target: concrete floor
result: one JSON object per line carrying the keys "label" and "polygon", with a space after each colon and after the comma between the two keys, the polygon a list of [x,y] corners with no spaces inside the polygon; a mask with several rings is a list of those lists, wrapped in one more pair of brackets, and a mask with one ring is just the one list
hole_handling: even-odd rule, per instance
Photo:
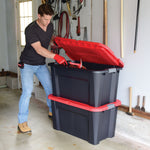
{"label": "concrete floor", "polygon": [[29,119],[28,123],[32,130],[32,135],[26,134],[26,135],[18,133],[17,128],[17,123],[18,103],[21,92],[18,90],[13,90],[8,88],[0,89],[0,150],[150,150],[150,130],[149,126],[150,124],[150,120],[142,119],[144,118],[132,117],[127,115],[123,112],[118,111],[115,137],[106,139],[102,141],[97,145],[93,145],[88,143],[88,142],[81,139],[60,131],[54,130],[52,124],[52,120],[48,118],[48,109],[45,103],[39,101],[33,98],[31,100],[30,106]]}

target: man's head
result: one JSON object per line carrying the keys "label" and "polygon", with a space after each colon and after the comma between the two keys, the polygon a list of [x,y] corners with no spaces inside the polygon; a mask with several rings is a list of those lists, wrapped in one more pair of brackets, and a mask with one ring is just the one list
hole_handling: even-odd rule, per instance
{"label": "man's head", "polygon": [[46,27],[50,22],[51,19],[54,14],[54,12],[50,5],[46,4],[43,4],[39,6],[38,11],[38,21],[41,25]]}
{"label": "man's head", "polygon": [[50,15],[50,16],[54,15],[54,12],[50,5],[46,4],[43,4],[39,6],[38,10],[38,14],[41,16],[43,16],[45,14],[46,15]]}

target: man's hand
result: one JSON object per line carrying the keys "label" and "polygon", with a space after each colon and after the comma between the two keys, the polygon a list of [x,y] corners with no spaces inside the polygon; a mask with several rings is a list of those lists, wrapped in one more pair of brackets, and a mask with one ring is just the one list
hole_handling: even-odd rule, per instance
{"label": "man's hand", "polygon": [[65,65],[67,65],[67,62],[64,57],[61,56],[57,54],[55,54],[54,58],[57,62],[57,63]]}

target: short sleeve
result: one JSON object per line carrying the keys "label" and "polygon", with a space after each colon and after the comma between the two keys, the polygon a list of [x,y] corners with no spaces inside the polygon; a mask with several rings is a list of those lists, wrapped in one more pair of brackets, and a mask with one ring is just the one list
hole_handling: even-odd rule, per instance
{"label": "short sleeve", "polygon": [[40,41],[38,36],[34,29],[30,28],[29,28],[25,30],[26,42],[27,43],[31,45],[31,44],[36,42],[39,41]]}

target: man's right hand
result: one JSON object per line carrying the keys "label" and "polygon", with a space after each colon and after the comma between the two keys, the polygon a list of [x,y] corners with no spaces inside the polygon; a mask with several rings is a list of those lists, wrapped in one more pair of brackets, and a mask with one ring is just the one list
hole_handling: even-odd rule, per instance
{"label": "man's right hand", "polygon": [[61,56],[57,54],[55,54],[54,58],[58,64],[68,65],[67,64],[67,62],[64,57]]}

